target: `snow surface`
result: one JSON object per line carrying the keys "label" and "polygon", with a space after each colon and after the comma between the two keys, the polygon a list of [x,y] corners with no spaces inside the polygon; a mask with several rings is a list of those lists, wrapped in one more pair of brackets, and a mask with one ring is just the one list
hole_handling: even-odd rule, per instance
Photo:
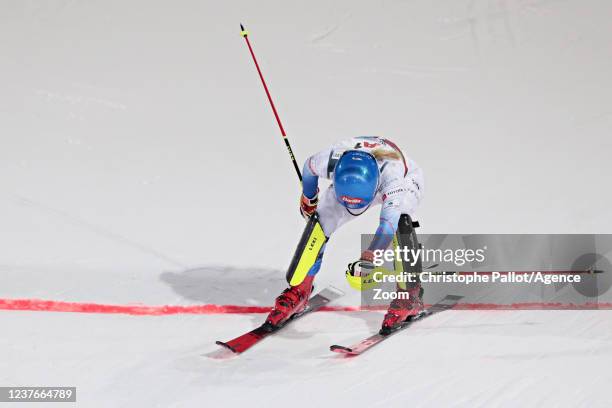
{"label": "snow surface", "polygon": [[[609,233],[612,229],[610,198],[612,107],[612,3],[604,0],[472,0],[257,2],[165,1],[6,1],[0,3],[0,51],[3,60],[0,78],[0,249],[0,298],[34,298],[110,304],[188,305],[205,303],[267,305],[284,286],[284,273],[303,225],[296,208],[299,186],[237,25],[245,24],[299,161],[341,137],[368,134],[384,135],[395,141],[426,170],[426,195],[418,217],[426,233]],[[77,385],[80,407],[289,406],[525,406],[610,407],[611,311],[449,311],[426,320],[357,359],[342,359],[327,350],[331,343],[351,343],[377,330],[381,314],[323,312],[308,317],[235,360],[216,360],[214,340],[227,340],[261,323],[263,315],[178,315],[165,317],[1,311],[0,385]],[[330,242],[318,285],[333,284],[348,292],[339,304],[356,305],[359,297],[344,284],[343,267],[359,254],[360,233],[373,231],[378,220],[372,215],[346,226]]]}

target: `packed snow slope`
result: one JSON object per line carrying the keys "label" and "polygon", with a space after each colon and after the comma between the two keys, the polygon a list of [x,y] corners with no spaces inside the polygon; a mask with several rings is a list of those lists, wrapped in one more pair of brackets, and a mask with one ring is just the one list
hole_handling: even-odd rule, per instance
{"label": "packed snow slope", "polygon": [[216,360],[214,340],[231,338],[241,331],[251,328],[264,317],[257,315],[139,317],[29,312],[13,312],[2,316],[4,331],[0,343],[0,359],[7,368],[0,371],[0,381],[5,385],[43,384],[76,386],[79,407],[200,407],[204,406],[305,407],[321,406],[356,407],[587,407],[608,408],[612,403],[609,388],[612,351],[612,317],[610,311],[448,311],[425,320],[359,357],[351,359],[339,358],[327,349],[332,343],[349,344],[372,332],[383,316],[376,313],[320,313],[305,317],[279,334],[234,360]]}
{"label": "packed snow slope", "polygon": [[[109,304],[192,305],[201,303],[267,305],[284,286],[284,272],[304,225],[297,208],[299,186],[238,26],[244,22],[299,161],[336,140],[355,135],[382,135],[395,141],[425,169],[426,193],[418,218],[426,233],[610,233],[612,97],[612,3],[605,1],[501,0],[248,2],[178,1],[6,1],[0,3],[0,124],[0,278],[0,299],[42,299]],[[610,406],[611,318],[609,311],[446,312],[425,321],[359,359],[338,359],[326,350],[331,343],[350,343],[376,330],[382,316],[377,313],[317,313],[236,360],[214,359],[214,340],[226,340],[260,323],[263,315],[171,316],[157,317],[0,311],[4,334],[0,341],[0,385],[77,385],[80,406],[172,406],[231,405],[278,406],[291,399],[298,406],[342,404],[361,406]],[[357,297],[344,282],[344,266],[359,255],[360,233],[372,233],[378,221],[375,213],[344,227],[330,242],[318,285],[331,283],[348,292],[340,304],[356,305]]]}

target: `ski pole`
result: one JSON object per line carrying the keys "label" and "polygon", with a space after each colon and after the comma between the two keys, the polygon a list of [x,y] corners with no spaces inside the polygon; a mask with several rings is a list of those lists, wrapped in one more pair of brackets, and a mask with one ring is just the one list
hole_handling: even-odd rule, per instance
{"label": "ski pole", "polygon": [[300,181],[302,181],[302,177],[300,169],[296,160],[290,144],[271,96],[261,71],[248,37],[248,31],[245,30],[244,26],[240,24],[241,31],[241,35],[245,40],[257,70],[270,104],[274,114],[282,135],[285,144],[290,157],[293,163],[296,172]]}

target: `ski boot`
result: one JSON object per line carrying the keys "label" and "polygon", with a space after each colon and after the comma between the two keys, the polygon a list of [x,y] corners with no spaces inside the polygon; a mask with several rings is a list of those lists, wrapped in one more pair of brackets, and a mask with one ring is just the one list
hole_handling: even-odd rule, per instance
{"label": "ski boot", "polygon": [[[384,335],[392,332],[398,328],[411,317],[419,314],[424,308],[422,298],[423,294],[423,290],[420,284],[406,290],[398,288],[396,290],[398,297],[392,301],[385,316],[384,317],[380,334]],[[405,298],[407,293],[408,298]]]}
{"label": "ski boot", "polygon": [[314,275],[312,276],[307,275],[303,282],[296,286],[292,286],[284,290],[276,299],[273,309],[268,316],[265,324],[271,328],[277,328],[282,325],[295,315],[301,312],[306,308],[313,286]]}

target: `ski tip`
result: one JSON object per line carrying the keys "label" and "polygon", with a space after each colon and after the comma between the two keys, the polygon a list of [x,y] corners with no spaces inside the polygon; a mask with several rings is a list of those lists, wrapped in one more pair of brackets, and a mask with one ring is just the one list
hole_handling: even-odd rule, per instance
{"label": "ski tip", "polygon": [[218,345],[223,347],[235,353],[239,353],[233,347],[226,343],[221,341],[216,341],[215,343]]}
{"label": "ski tip", "polygon": [[351,348],[339,345],[334,345],[330,346],[330,351],[336,352],[344,354],[349,354],[353,351],[352,350]]}

